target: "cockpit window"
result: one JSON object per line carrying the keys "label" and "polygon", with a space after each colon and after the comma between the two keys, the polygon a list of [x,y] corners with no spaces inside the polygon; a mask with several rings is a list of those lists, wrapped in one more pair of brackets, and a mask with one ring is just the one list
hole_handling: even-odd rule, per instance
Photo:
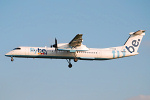
{"label": "cockpit window", "polygon": [[21,50],[21,48],[15,48],[12,50]]}

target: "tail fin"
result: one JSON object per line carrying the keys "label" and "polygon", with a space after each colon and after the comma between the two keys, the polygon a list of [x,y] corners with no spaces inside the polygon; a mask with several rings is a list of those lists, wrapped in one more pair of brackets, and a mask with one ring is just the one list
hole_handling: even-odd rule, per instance
{"label": "tail fin", "polygon": [[129,33],[130,35],[128,39],[125,43],[123,47],[123,50],[124,48],[126,52],[133,53],[137,53],[139,47],[143,37],[145,35],[144,31],[145,33],[145,30],[140,30],[138,31]]}

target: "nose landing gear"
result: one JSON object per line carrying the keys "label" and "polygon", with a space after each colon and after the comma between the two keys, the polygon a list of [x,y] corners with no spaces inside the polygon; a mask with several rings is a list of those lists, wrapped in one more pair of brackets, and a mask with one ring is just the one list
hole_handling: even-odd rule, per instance
{"label": "nose landing gear", "polygon": [[14,61],[13,57],[11,57],[11,61]]}

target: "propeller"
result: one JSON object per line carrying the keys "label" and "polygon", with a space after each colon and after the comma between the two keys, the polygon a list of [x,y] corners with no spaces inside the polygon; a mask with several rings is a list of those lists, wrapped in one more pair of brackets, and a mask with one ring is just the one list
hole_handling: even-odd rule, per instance
{"label": "propeller", "polygon": [[55,37],[55,44],[51,45],[51,48],[54,47],[56,52],[57,48],[58,50],[57,40]]}

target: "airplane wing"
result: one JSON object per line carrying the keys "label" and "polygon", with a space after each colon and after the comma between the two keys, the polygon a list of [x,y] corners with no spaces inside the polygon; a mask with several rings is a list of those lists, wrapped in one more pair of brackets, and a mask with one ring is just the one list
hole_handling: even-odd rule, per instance
{"label": "airplane wing", "polygon": [[66,43],[58,44],[58,50],[63,50],[72,52],[81,51],[85,51],[89,50],[86,46],[82,44],[83,38],[82,40],[82,35],[84,34],[78,34],[68,43]]}
{"label": "airplane wing", "polygon": [[69,45],[73,47],[80,46],[81,46],[82,40],[83,42],[82,35],[84,34],[78,34],[70,41]]}

